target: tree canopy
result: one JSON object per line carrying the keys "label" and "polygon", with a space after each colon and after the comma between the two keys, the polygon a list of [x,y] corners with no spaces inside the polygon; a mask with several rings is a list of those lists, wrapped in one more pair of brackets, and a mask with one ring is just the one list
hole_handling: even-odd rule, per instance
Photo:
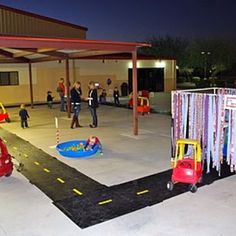
{"label": "tree canopy", "polygon": [[158,37],[153,36],[145,41],[153,46],[150,48],[144,48],[140,49],[140,53],[147,55],[153,55],[162,58],[173,58],[177,60],[177,64],[181,70],[192,70],[198,68],[203,68],[207,65],[208,70],[215,74],[221,71],[229,69],[234,65],[236,65],[236,41],[227,39],[219,38],[204,38],[188,39],[177,37],[168,36],[164,36]]}

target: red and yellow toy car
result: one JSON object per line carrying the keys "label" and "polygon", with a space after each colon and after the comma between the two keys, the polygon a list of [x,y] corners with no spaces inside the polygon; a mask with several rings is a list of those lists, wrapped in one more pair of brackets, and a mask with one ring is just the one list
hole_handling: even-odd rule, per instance
{"label": "red and yellow toy car", "polygon": [[137,109],[138,113],[141,113],[142,115],[147,114],[151,113],[150,112],[150,103],[148,98],[144,97],[138,97],[139,102],[138,103]]}
{"label": "red and yellow toy car", "polygon": [[0,121],[4,121],[5,119],[6,122],[10,122],[10,118],[9,115],[6,110],[2,103],[0,103]]}
{"label": "red and yellow toy car", "polygon": [[[139,93],[142,94],[138,96],[137,101],[137,112],[143,114],[141,115],[148,114],[150,113],[150,105],[149,96],[149,92],[145,90],[143,90]],[[129,96],[128,106],[131,108],[133,107],[133,96],[132,92]]]}
{"label": "red and yellow toy car", "polygon": [[13,164],[11,155],[9,154],[6,146],[2,139],[0,139],[0,177],[3,176],[9,177],[12,173],[13,169]]}
{"label": "red and yellow toy car", "polygon": [[179,183],[184,183],[189,184],[189,190],[194,193],[198,190],[196,184],[202,181],[202,165],[201,156],[202,154],[201,147],[197,140],[185,139],[179,139],[176,143],[176,150],[175,157],[173,163],[173,170],[171,179],[172,180],[167,183],[167,189],[171,191],[173,190],[174,184]]}

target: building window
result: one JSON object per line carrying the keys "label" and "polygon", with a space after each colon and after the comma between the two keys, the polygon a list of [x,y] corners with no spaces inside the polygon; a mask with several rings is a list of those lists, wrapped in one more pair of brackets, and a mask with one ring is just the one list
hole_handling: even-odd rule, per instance
{"label": "building window", "polygon": [[18,71],[5,72],[4,70],[4,72],[0,72],[0,86],[6,86],[15,85],[19,85],[19,78]]}

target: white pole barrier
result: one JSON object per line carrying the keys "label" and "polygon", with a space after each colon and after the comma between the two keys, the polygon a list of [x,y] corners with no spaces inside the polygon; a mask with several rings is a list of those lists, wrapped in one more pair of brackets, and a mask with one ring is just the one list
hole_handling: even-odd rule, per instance
{"label": "white pole barrier", "polygon": [[56,133],[56,142],[58,145],[59,141],[59,130],[58,119],[59,118],[55,117],[55,121]]}

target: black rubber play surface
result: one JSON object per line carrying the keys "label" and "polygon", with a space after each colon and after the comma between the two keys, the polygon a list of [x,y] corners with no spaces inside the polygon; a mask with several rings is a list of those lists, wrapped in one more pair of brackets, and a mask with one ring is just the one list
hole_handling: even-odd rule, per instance
{"label": "black rubber play surface", "polygon": [[[25,165],[22,174],[28,178],[31,183],[35,185],[49,197],[50,197],[55,205],[60,209],[73,221],[81,228],[85,228],[114,218],[137,210],[149,206],[153,205],[188,191],[188,186],[183,184],[177,184],[171,192],[167,190],[166,183],[171,179],[172,170],[167,170],[163,172],[114,186],[108,187],[97,182],[73,168],[68,166],[22,139],[17,136],[6,131],[0,128],[0,137],[6,142],[9,152]],[[212,170],[210,174],[204,174],[203,178],[203,182],[199,187],[210,184],[215,181],[232,175],[227,165],[223,165],[223,167],[220,178],[216,171]]]}

